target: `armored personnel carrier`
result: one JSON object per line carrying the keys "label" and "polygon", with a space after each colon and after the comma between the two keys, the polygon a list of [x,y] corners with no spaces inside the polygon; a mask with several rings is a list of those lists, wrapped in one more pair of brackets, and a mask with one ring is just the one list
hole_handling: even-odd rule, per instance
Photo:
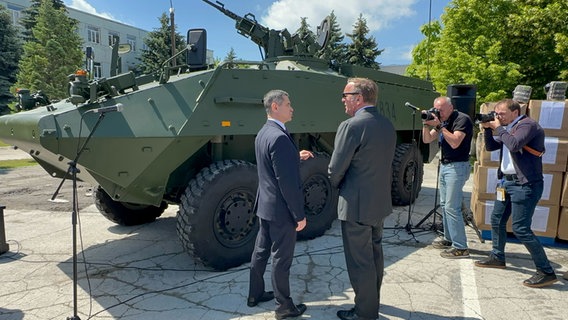
{"label": "armored personnel carrier", "polygon": [[[104,217],[120,225],[133,225],[153,222],[170,204],[178,205],[177,232],[183,246],[210,267],[223,270],[249,261],[258,227],[257,219],[253,210],[258,180],[255,165],[254,143],[255,135],[267,119],[261,99],[267,91],[278,88],[289,92],[295,111],[294,120],[286,125],[299,148],[313,151],[317,156],[301,163],[307,226],[298,236],[307,239],[322,236],[336,217],[337,192],[329,185],[327,169],[337,127],[346,117],[340,95],[348,77],[359,76],[373,79],[379,86],[378,110],[393,122],[397,130],[398,144],[391,176],[384,176],[385,183],[392,183],[392,198],[395,205],[409,205],[417,196],[422,182],[423,164],[435,156],[437,145],[421,145],[418,136],[421,129],[414,111],[404,106],[406,102],[428,107],[437,95],[430,82],[352,65],[334,65],[317,57],[318,52],[326,46],[329,30],[329,18],[318,27],[317,39],[304,39],[285,30],[273,30],[260,25],[251,13],[242,17],[224,8],[223,4],[204,1],[236,21],[236,30],[260,47],[264,56],[261,61],[222,62],[216,68],[206,64],[206,29],[188,30],[186,48],[164,63],[159,77],[137,76],[130,72],[90,81],[81,71],[70,78],[69,99],[0,117],[0,139],[27,152],[53,177],[64,178],[70,174],[93,185],[96,206]],[[186,64],[173,66],[169,63],[180,56],[186,57]]]}

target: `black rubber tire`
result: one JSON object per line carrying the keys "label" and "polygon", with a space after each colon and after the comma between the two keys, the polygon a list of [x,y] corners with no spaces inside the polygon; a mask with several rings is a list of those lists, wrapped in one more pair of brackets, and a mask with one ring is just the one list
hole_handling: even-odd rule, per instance
{"label": "black rubber tire", "polygon": [[424,169],[423,160],[420,152],[414,144],[405,143],[397,145],[392,166],[392,188],[391,192],[392,202],[393,205],[402,206],[408,205],[414,202],[420,192],[423,179]]}
{"label": "black rubber tire", "polygon": [[215,163],[203,169],[192,179],[181,197],[181,201],[177,218],[177,229],[178,235],[183,245],[187,250],[206,265],[220,271],[240,265],[250,260],[259,226],[257,218],[253,210],[258,184],[258,177],[255,164],[239,160],[224,160]]}
{"label": "black rubber tire", "polygon": [[332,223],[337,217],[337,205],[338,193],[337,189],[333,188],[329,180],[328,169],[330,159],[329,155],[322,153],[314,153],[314,157],[301,162],[300,171],[304,196],[304,205],[307,222],[306,227],[298,233],[298,239],[312,239],[321,236],[331,227]]}
{"label": "black rubber tire", "polygon": [[169,205],[165,202],[161,203],[160,207],[122,202],[114,201],[99,185],[94,190],[95,205],[102,215],[109,220],[119,225],[128,226],[138,225],[153,222],[162,214]]}

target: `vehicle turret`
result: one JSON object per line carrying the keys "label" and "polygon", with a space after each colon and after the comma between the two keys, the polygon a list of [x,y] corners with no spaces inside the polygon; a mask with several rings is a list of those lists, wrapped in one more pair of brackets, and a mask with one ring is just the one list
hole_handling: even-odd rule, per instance
{"label": "vehicle turret", "polygon": [[314,56],[320,49],[324,48],[327,42],[329,30],[329,18],[325,18],[318,28],[317,35],[317,42],[312,38],[308,36],[303,37],[296,33],[291,35],[287,29],[278,30],[270,29],[258,23],[255,17],[251,12],[242,17],[225,8],[223,3],[217,1],[214,3],[208,0],[202,0],[223,13],[235,21],[235,27],[238,33],[250,39],[262,49],[267,59],[282,56]]}

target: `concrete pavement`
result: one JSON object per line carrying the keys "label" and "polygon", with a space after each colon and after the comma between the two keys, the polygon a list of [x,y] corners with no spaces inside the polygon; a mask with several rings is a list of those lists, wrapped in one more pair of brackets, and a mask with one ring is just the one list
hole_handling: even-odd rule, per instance
{"label": "concrete pavement", "polygon": [[[253,308],[247,308],[248,269],[246,264],[223,272],[215,272],[201,265],[183,251],[175,230],[177,207],[171,206],[155,223],[131,227],[117,226],[107,220],[91,205],[80,211],[80,237],[78,277],[78,316],[82,319],[165,319],[248,320],[274,319],[274,302],[267,302]],[[507,270],[474,268],[473,261],[486,256],[491,248],[491,242],[480,243],[472,228],[466,228],[472,257],[468,259],[449,260],[439,257],[440,251],[429,246],[436,235],[430,228],[432,217],[421,226],[427,229],[404,230],[410,215],[411,227],[434,207],[436,162],[426,165],[423,188],[414,207],[397,207],[385,224],[384,246],[385,250],[385,273],[381,296],[380,319],[566,319],[568,307],[568,284],[560,276],[568,267],[568,249],[564,247],[546,247],[546,251],[559,276],[559,282],[547,288],[535,289],[524,287],[521,283],[535,271],[532,261],[522,245],[513,242],[507,245]],[[6,237],[11,250],[0,256],[0,320],[64,319],[73,316],[72,243],[71,211],[13,210],[5,208]],[[339,225],[336,221],[325,235],[314,240],[298,242],[290,279],[292,295],[296,303],[306,303],[308,308],[302,319],[336,319],[337,310],[352,308],[354,295],[349,283],[343,255]],[[466,187],[468,198],[471,191],[471,178]],[[6,172],[1,179],[7,179],[12,172]],[[266,276],[268,287],[270,273],[268,269]]]}
{"label": "concrete pavement", "polygon": [[14,147],[8,146],[2,146],[4,147],[0,147],[0,161],[12,160],[27,159],[32,159],[32,157],[27,153],[26,152],[19,149],[14,149]]}

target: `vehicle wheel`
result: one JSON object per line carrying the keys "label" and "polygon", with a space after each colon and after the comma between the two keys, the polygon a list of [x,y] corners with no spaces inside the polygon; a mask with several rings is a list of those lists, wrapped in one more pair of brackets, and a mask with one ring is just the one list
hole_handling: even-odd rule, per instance
{"label": "vehicle wheel", "polygon": [[120,225],[129,226],[138,225],[152,222],[163,213],[168,206],[166,202],[161,203],[160,207],[115,201],[99,186],[94,190],[95,205],[104,217],[111,221]]}
{"label": "vehicle wheel", "polygon": [[330,159],[329,155],[322,153],[314,153],[314,157],[301,162],[300,167],[300,173],[302,181],[302,187],[304,195],[304,205],[307,222],[306,227],[298,233],[298,239],[312,239],[320,236],[331,227],[332,222],[337,218],[337,205],[338,191],[331,186],[328,175],[328,168]]}
{"label": "vehicle wheel", "polygon": [[406,143],[397,145],[392,166],[392,186],[391,195],[393,205],[397,205],[404,206],[414,202],[420,191],[423,178],[423,161],[420,152],[415,145]]}
{"label": "vehicle wheel", "polygon": [[218,270],[223,270],[240,265],[250,260],[259,226],[257,218],[253,210],[258,182],[258,177],[255,165],[241,160],[224,160],[213,164],[201,170],[191,181],[181,197],[181,201],[177,218],[177,229],[178,235],[184,247],[206,265]]}

